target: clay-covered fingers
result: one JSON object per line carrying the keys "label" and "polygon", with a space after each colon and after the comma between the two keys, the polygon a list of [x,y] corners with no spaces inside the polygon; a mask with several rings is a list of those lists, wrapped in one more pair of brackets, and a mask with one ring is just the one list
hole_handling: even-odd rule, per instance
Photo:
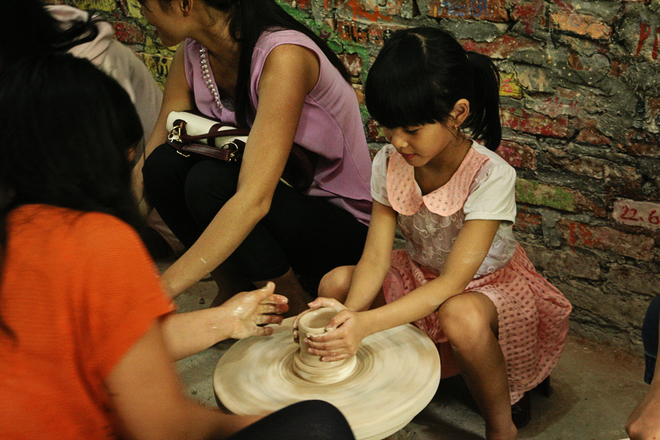
{"label": "clay-covered fingers", "polygon": [[326,307],[333,308],[337,310],[343,310],[347,308],[340,302],[336,300],[331,298],[322,297],[318,297],[307,305],[312,309],[316,309],[322,307]]}
{"label": "clay-covered fingers", "polygon": [[281,300],[275,301],[271,300],[275,298],[269,298],[261,302],[258,307],[257,312],[260,314],[281,314],[289,310],[288,309],[287,298],[280,295],[272,295],[272,297],[279,297],[283,298],[284,302],[281,302]]}
{"label": "clay-covered fingers", "polygon": [[278,314],[257,314],[254,319],[256,324],[261,326],[262,325],[275,324],[279,324],[283,321],[283,317]]}
{"label": "clay-covered fingers", "polygon": [[360,344],[355,345],[350,343],[344,339],[337,339],[325,342],[311,340],[316,336],[327,336],[325,335],[314,335],[303,340],[310,346],[310,353],[316,355],[321,356],[321,360],[325,362],[329,362],[346,359],[356,354]]}

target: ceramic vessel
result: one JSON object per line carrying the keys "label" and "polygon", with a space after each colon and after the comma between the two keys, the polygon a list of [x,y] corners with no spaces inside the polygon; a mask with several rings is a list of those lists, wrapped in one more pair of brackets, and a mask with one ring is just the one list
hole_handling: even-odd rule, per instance
{"label": "ceramic vessel", "polygon": [[326,329],[331,319],[340,311],[330,308],[320,308],[303,312],[299,317],[298,324],[298,332],[299,336],[298,341],[300,349],[294,354],[293,365],[293,370],[300,377],[311,382],[322,383],[332,383],[340,381],[351,375],[355,369],[356,363],[355,355],[342,361],[326,362],[322,361],[320,356],[312,354],[308,352],[309,346],[304,340],[306,336],[326,333]]}

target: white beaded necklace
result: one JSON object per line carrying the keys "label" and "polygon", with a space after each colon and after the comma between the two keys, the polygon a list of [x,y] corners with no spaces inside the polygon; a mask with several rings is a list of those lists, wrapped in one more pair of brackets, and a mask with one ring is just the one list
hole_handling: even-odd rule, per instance
{"label": "white beaded necklace", "polygon": [[215,102],[218,109],[226,108],[228,110],[233,111],[233,106],[230,100],[226,99],[222,100],[221,99],[217,90],[213,82],[213,79],[209,70],[209,66],[208,51],[206,47],[202,47],[199,49],[200,55],[200,61],[202,73],[202,78],[207,86],[213,97]]}

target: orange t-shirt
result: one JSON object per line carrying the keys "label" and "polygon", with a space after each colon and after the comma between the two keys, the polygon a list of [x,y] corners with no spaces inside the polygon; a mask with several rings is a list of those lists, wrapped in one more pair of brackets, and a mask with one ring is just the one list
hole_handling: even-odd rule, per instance
{"label": "orange t-shirt", "polygon": [[14,334],[15,340],[0,328],[0,439],[97,439],[116,438],[116,425],[104,380],[133,344],[142,337],[158,317],[171,312],[173,307],[161,287],[156,269],[136,233],[126,224],[114,217],[99,213],[85,213],[44,205],[27,205],[14,210],[8,217],[8,238],[0,289],[0,316]]}

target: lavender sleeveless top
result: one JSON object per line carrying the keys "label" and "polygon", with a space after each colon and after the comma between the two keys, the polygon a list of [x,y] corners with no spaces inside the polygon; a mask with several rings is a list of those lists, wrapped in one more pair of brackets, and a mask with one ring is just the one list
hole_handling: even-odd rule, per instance
{"label": "lavender sleeveless top", "polygon": [[[259,104],[258,85],[266,58],[275,47],[282,44],[293,44],[305,47],[315,53],[320,62],[319,81],[306,98],[295,139],[297,144],[318,155],[313,185],[308,191],[309,195],[327,198],[330,202],[346,210],[362,223],[368,224],[371,210],[370,178],[371,174],[371,163],[356,95],[351,85],[347,83],[315,43],[308,37],[300,32],[289,30],[277,30],[263,33],[256,44],[252,57],[250,91],[251,104],[255,113]],[[188,84],[192,91],[197,109],[206,116],[234,125],[236,120],[232,102],[219,95],[222,106],[218,106],[207,81],[217,90],[210,67],[206,67],[211,75],[204,78],[202,62],[204,47],[195,40],[189,39],[185,42],[185,72]],[[249,126],[254,121],[248,120]]]}

